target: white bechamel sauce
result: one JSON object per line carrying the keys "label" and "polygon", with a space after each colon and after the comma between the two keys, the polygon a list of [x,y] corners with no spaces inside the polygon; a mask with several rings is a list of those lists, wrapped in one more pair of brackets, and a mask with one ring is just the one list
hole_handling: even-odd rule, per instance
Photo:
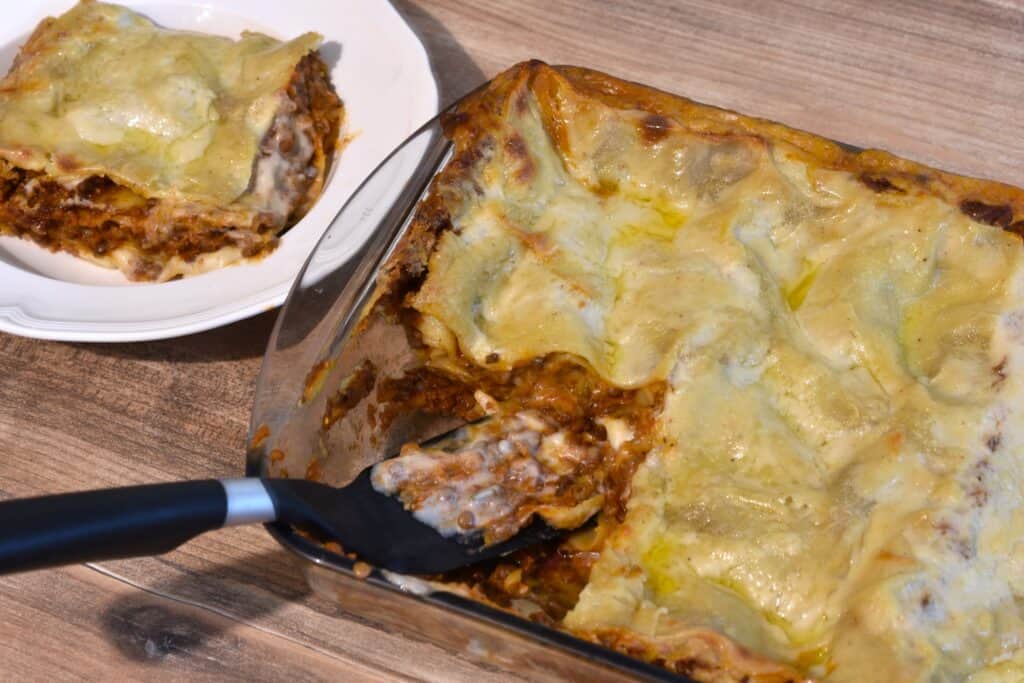
{"label": "white bechamel sauce", "polygon": [[557,482],[558,459],[573,450],[564,441],[563,435],[535,414],[526,411],[497,419],[480,426],[466,428],[466,440],[451,451],[407,445],[398,457],[380,463],[373,469],[372,482],[375,489],[388,495],[403,494],[411,488],[426,490],[426,494],[411,504],[414,516],[446,536],[478,534],[498,521],[512,516],[525,501],[550,495]]}
{"label": "white bechamel sauce", "polygon": [[295,174],[302,174],[310,165],[313,154],[313,146],[306,131],[298,125],[297,118],[293,114],[278,113],[273,127],[277,137],[288,135],[294,140],[292,148],[286,156],[279,148],[279,141],[275,139],[267,140],[264,146],[266,151],[258,158],[254,166],[252,182],[246,201],[253,206],[270,213],[280,220],[284,220],[294,208],[299,197],[306,186],[294,183]]}

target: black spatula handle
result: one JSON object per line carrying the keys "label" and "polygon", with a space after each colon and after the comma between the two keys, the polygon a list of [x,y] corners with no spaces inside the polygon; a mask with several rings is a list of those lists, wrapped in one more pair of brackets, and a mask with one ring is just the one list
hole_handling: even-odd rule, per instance
{"label": "black spatula handle", "polygon": [[217,480],[199,480],[80,492],[0,502],[0,574],[80,562],[158,554],[170,551],[199,534],[223,526],[228,512],[227,494],[224,484]]}

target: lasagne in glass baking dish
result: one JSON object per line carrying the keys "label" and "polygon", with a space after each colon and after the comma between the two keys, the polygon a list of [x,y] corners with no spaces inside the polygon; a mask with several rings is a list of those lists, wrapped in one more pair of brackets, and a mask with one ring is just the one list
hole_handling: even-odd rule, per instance
{"label": "lasagne in glass baking dish", "polygon": [[246,31],[239,40],[162,28],[137,13],[116,5],[83,0],[63,16],[43,20],[21,48],[9,73],[0,82],[0,232],[30,239],[47,248],[68,252],[104,266],[120,269],[130,280],[162,281],[193,274],[266,254],[276,246],[279,233],[299,220],[321,193],[338,138],[342,107],[317,48],[322,38],[311,32],[287,42]]}
{"label": "lasagne in glass baking dish", "polygon": [[[339,386],[326,384],[327,364],[309,376],[326,397],[320,427],[326,449],[352,413],[378,432],[411,412],[456,418],[468,425],[443,447],[410,444],[374,469],[374,483],[440,532],[503,540],[538,518],[569,533],[557,542],[433,580],[434,584],[702,681],[995,681],[1024,676],[1024,529],[1021,400],[1024,352],[1024,191],[997,183],[959,177],[876,151],[857,151],[784,126],[699,104],[589,70],[532,63],[516,66],[464,100],[443,118],[453,149],[380,273],[362,328],[384,321],[402,331],[415,356],[395,372],[366,361]],[[311,461],[306,476],[319,479],[327,452]]]}

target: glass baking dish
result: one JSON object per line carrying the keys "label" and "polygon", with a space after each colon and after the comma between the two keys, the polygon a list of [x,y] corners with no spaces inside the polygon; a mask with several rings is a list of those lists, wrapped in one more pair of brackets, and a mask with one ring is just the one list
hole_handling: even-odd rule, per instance
{"label": "glass baking dish", "polygon": [[[396,374],[412,354],[401,327],[371,317],[372,324],[359,324],[375,294],[377,274],[404,233],[414,208],[451,152],[442,130],[441,115],[423,126],[384,161],[335,217],[298,277],[277,320],[259,377],[251,422],[247,466],[247,476],[315,476],[321,480],[341,487],[367,466],[394,453],[408,440],[421,440],[453,428],[455,423],[418,413],[399,416],[382,432],[363,401],[324,433],[320,428],[328,397],[369,360],[379,374]],[[419,639],[427,639],[489,667],[535,680],[572,678],[599,681],[637,680],[686,681],[690,679],[448,591],[434,590],[424,582],[358,566],[335,547],[314,542],[289,527],[272,523],[267,529],[282,545],[308,561],[303,564],[310,586],[364,618]]]}

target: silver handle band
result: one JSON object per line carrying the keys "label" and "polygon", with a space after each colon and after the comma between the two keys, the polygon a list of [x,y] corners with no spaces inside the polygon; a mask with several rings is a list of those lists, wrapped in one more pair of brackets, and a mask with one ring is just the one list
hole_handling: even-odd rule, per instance
{"label": "silver handle band", "polygon": [[261,480],[257,478],[221,479],[220,481],[225,490],[227,501],[227,510],[223,526],[225,527],[245,524],[269,522],[276,520],[276,513],[273,502]]}

